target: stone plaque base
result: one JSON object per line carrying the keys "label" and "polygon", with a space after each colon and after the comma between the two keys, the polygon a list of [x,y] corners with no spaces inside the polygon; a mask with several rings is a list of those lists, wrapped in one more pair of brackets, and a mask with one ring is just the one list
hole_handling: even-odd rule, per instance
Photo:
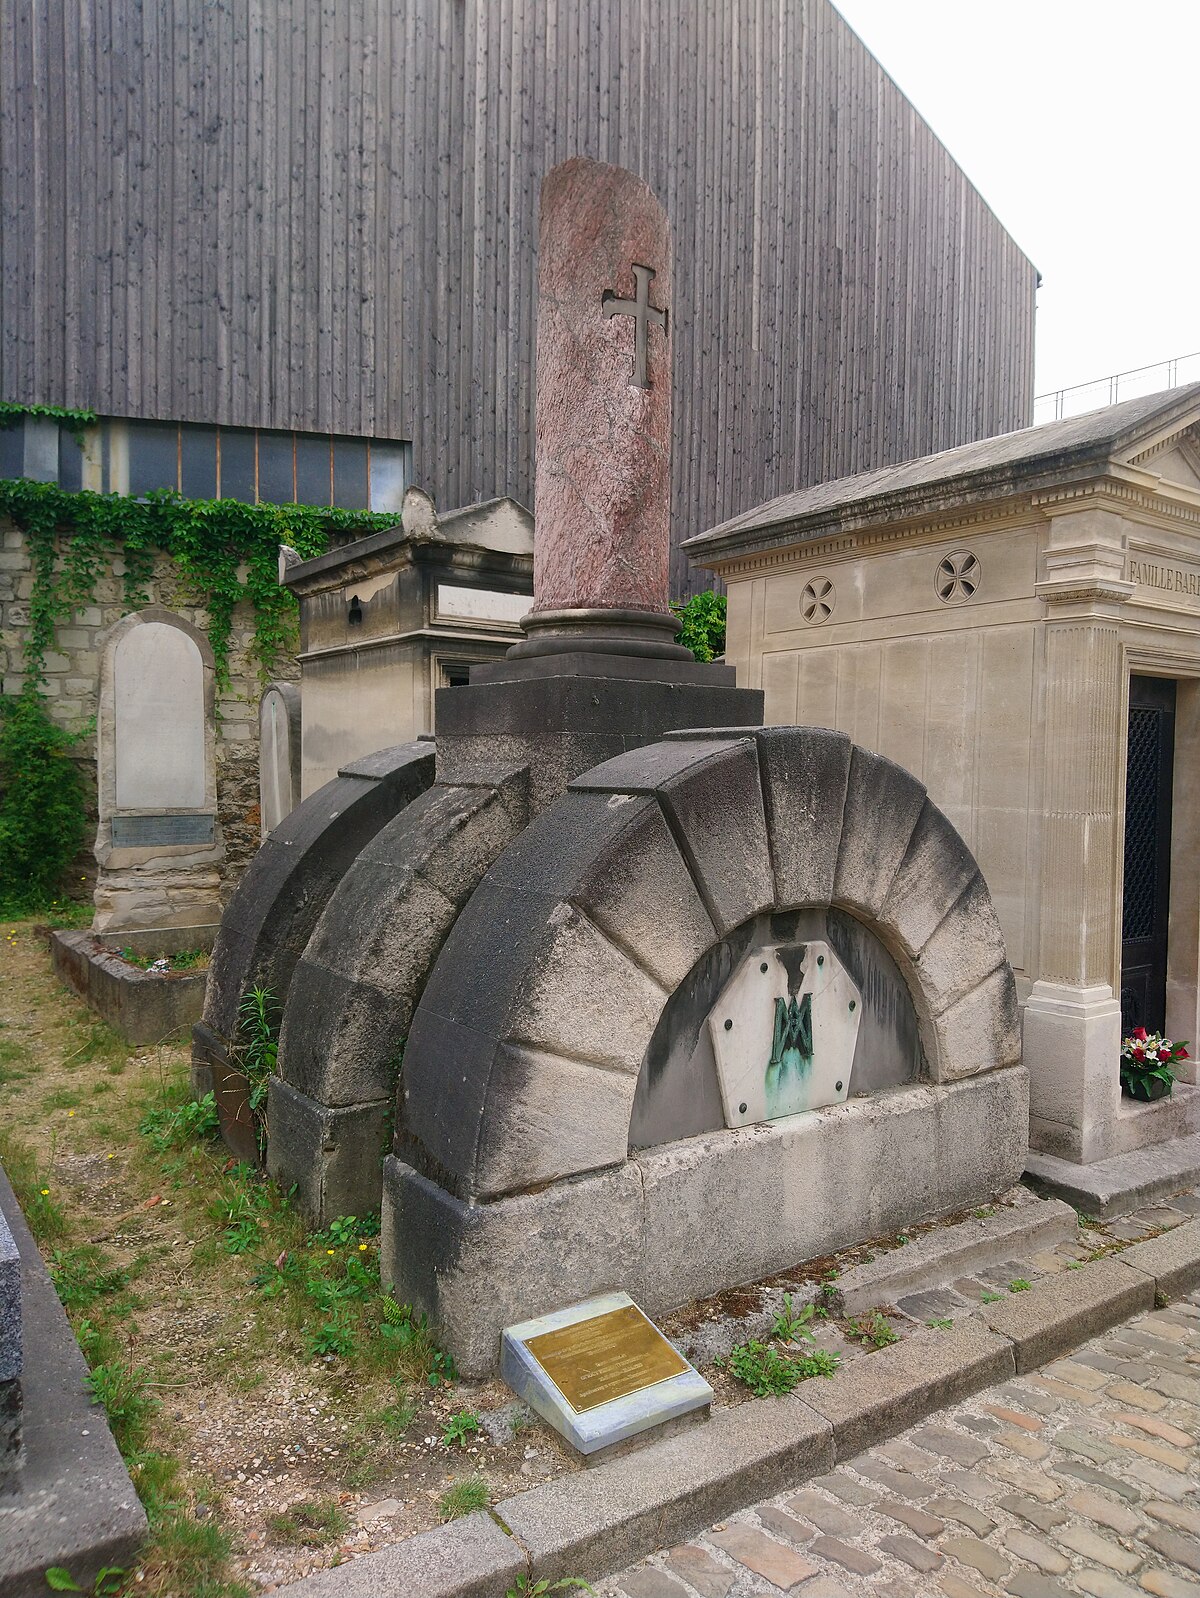
{"label": "stone plaque base", "polygon": [[590,1455],[712,1404],[713,1390],[623,1292],[615,1292],[503,1329],[501,1347],[501,1375],[514,1392],[583,1454]]}

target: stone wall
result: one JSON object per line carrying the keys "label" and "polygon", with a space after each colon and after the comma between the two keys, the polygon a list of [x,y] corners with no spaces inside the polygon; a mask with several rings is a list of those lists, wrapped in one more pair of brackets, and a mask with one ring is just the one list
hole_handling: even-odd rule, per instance
{"label": "stone wall", "polygon": [[[222,894],[227,898],[260,843],[258,777],[258,703],[262,687],[248,653],[255,627],[251,606],[242,603],[234,613],[229,662],[230,682],[218,695],[216,741],[218,817],[225,836],[226,857],[222,872]],[[130,610],[123,597],[122,564],[119,560],[97,580],[92,602],[59,623],[55,649],[47,654],[44,693],[51,714],[67,731],[87,731],[77,748],[85,777],[89,822],[95,822],[95,721],[99,684],[100,654],[104,636]],[[24,536],[7,518],[0,518],[0,674],[4,694],[17,693],[23,685],[23,650],[29,635],[29,603],[33,588],[32,561]],[[205,631],[208,617],[168,556],[158,556],[146,592],[148,602],[165,606]],[[95,879],[89,850],[72,875],[72,897],[89,895]],[[298,666],[290,656],[273,667],[274,679],[297,680]]]}

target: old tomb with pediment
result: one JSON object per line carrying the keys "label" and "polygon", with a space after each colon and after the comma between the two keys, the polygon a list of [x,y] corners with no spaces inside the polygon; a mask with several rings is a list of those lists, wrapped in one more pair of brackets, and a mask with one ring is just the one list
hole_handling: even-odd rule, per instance
{"label": "old tomb with pediment", "polygon": [[972,848],[986,876],[1019,988],[1031,1092],[1031,1177],[1093,1214],[1135,1208],[1148,1192],[1186,1185],[1200,1175],[1200,1094],[1194,1064],[1185,1064],[1170,1096],[1146,1103],[1121,1093],[1120,1039],[1140,1025],[1195,1046],[1200,1032],[1200,406],[1197,384],[783,496],[690,541],[689,552],[729,584],[729,655],[743,684],[763,689],[768,722],[818,721],[911,768]]}
{"label": "old tomb with pediment", "polygon": [[[1027,1079],[1020,1057],[1016,990],[992,896],[969,847],[914,774],[834,729],[763,725],[763,695],[723,663],[699,664],[679,643],[668,602],[671,247],[665,215],[645,184],[623,170],[577,159],[552,170],[543,184],[539,269],[537,491],[533,601],[508,654],[438,693],[435,739],[382,752],[371,793],[364,761],[306,800],[273,832],[234,897],[271,908],[226,918],[195,1055],[199,1086],[219,1073],[241,981],[266,972],[283,1001],[277,1073],[270,1084],[268,1166],[316,1222],[382,1205],[383,1275],[398,1299],[426,1314],[465,1375],[492,1373],[504,1355],[514,1383],[534,1382],[531,1350],[556,1360],[571,1329],[610,1315],[641,1337],[643,1318],[871,1237],[983,1202],[1015,1181],[1027,1156]],[[678,1371],[682,1407],[704,1398],[685,1371]],[[640,1358],[667,1358],[646,1332]]]}

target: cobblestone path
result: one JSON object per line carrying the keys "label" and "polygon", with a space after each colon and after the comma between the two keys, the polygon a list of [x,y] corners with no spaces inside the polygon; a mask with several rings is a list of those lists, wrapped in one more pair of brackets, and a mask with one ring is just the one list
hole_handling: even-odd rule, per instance
{"label": "cobblestone path", "polygon": [[993,1594],[1021,1598],[1200,1598],[1200,1297],[1198,1293],[1169,1307],[1140,1315],[1055,1363],[960,1403],[796,1490],[739,1513],[683,1546],[661,1552],[598,1586],[606,1598],[747,1598],[754,1594],[798,1593],[803,1598],[989,1598]]}

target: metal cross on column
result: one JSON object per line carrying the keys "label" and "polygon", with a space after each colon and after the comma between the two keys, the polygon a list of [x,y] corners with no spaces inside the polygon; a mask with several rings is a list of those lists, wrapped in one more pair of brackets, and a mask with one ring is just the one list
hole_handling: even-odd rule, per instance
{"label": "metal cross on column", "polygon": [[634,264],[632,268],[635,284],[635,295],[633,299],[618,298],[611,290],[604,291],[602,298],[603,315],[607,318],[619,315],[632,317],[635,323],[635,345],[631,386],[650,388],[648,374],[648,328],[650,324],[660,327],[665,334],[667,326],[667,311],[650,306],[649,288],[656,271],[644,265]]}

